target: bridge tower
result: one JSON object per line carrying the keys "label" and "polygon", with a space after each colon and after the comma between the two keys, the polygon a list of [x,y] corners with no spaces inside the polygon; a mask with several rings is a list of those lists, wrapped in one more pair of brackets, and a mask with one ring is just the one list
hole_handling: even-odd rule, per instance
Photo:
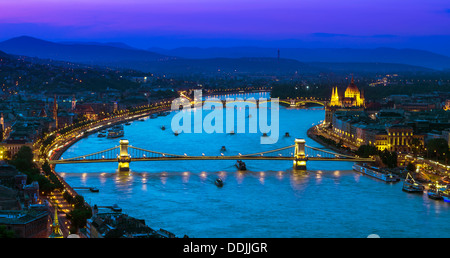
{"label": "bridge tower", "polygon": [[293,165],[293,169],[296,170],[306,170],[306,164],[307,158],[305,154],[305,140],[303,139],[295,139],[295,148]]}
{"label": "bridge tower", "polygon": [[131,158],[129,154],[128,153],[128,147],[129,141],[125,139],[121,139],[120,142],[120,153],[118,159],[118,167],[119,171],[122,171],[127,172],[131,169],[129,169],[129,164],[131,160]]}
{"label": "bridge tower", "polygon": [[295,107],[296,105],[296,101],[293,99],[291,99],[290,102],[290,107]]}

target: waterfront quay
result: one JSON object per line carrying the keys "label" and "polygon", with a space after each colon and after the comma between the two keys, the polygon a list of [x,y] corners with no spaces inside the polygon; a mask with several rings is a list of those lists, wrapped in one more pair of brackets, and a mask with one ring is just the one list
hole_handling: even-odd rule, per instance
{"label": "waterfront quay", "polygon": [[[46,134],[41,138],[37,139],[29,148],[34,157],[30,162],[35,163],[40,170],[40,175],[59,187],[47,193],[45,189],[41,190],[37,181],[28,186],[23,184],[14,186],[8,192],[18,191],[19,195],[25,196],[21,200],[21,204],[25,209],[20,214],[14,211],[5,211],[9,206],[3,205],[2,213],[9,213],[0,223],[6,225],[9,230],[19,237],[89,237],[86,233],[73,228],[79,225],[72,226],[70,215],[76,208],[91,209],[87,202],[78,203],[72,200],[79,199],[79,195],[59,174],[54,172],[54,167],[48,165],[47,169],[43,169],[48,159],[58,159],[67,148],[82,138],[114,125],[147,116],[153,113],[170,110],[171,99],[161,99],[160,101],[147,105],[138,106],[132,109],[120,110],[100,119],[91,119],[63,126],[58,129]],[[1,173],[4,178],[2,182],[16,181],[21,178],[19,182],[26,180],[26,175],[22,176],[20,171],[3,164]],[[14,226],[14,218],[20,218],[21,227],[34,229],[25,231],[18,226]],[[2,149],[2,159],[6,158],[5,152],[9,150]],[[45,213],[45,220],[40,218]],[[11,144],[5,146],[11,149]],[[13,204],[10,209],[15,209]],[[12,171],[5,174],[8,170]]]}
{"label": "waterfront quay", "polygon": [[[152,114],[170,110],[170,100],[162,100],[155,105],[142,107],[134,111],[123,111],[110,117],[97,121],[93,121],[78,127],[71,128],[62,134],[55,132],[58,136],[42,150],[41,154],[48,154],[48,160],[58,159],[68,148],[79,140],[90,135],[115,125],[138,119],[148,116]],[[103,222],[99,224],[99,220],[105,220],[96,217],[107,216],[95,210],[94,217],[87,222],[87,231],[83,230],[79,235],[83,237],[105,237],[106,231],[97,230],[96,227],[114,228],[112,225],[106,226],[109,222]],[[137,220],[120,212],[119,214],[113,214],[114,217],[118,216],[123,219],[138,221],[140,232],[144,235],[136,235],[135,237],[166,237],[173,237],[173,234],[161,234],[151,229],[141,220]],[[63,215],[68,214],[73,206],[68,205],[64,200],[61,200],[61,192],[56,192],[47,198],[61,205],[58,208],[63,211]],[[54,167],[52,166],[52,172],[64,186],[64,191],[74,198],[78,193],[69,185],[68,185],[60,175],[54,171]],[[69,224],[69,227],[61,227],[62,231],[65,236],[69,235],[70,224],[67,220],[63,220],[63,225]],[[113,234],[111,232],[110,236],[118,237],[117,232]],[[39,160],[45,162],[45,155]],[[90,209],[95,209],[86,204]],[[129,233],[127,236],[132,237]],[[50,135],[46,137],[51,137],[51,133]],[[106,221],[112,221],[110,219]],[[121,232],[125,234],[127,232]]]}
{"label": "waterfront quay", "polygon": [[[404,168],[409,164],[414,164],[415,170],[410,172],[418,173],[423,182],[427,182],[436,181],[449,176],[450,166],[430,159],[425,158],[422,156],[418,156],[408,152],[401,153],[397,153],[397,163],[395,167]],[[341,137],[329,129],[329,125],[319,124],[311,127],[308,131],[308,137],[337,152],[349,155],[357,155],[359,147],[356,143]],[[378,166],[386,167],[385,165],[378,161]],[[406,173],[399,173],[400,176],[405,177]]]}

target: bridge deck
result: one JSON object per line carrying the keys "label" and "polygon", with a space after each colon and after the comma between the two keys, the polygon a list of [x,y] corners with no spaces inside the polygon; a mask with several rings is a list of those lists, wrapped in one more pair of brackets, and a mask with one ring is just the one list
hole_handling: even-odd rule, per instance
{"label": "bridge deck", "polygon": [[[141,158],[131,158],[129,162],[144,161],[175,161],[186,160],[184,161],[193,160],[278,160],[280,161],[285,160],[289,160],[293,161],[295,159],[292,157],[281,157],[247,156],[249,157],[243,156],[187,156],[185,157],[163,157]],[[88,159],[84,160],[52,160],[48,162],[51,164],[60,164],[83,163],[87,163],[110,162],[117,162],[119,159]],[[362,162],[370,162],[374,160],[367,158],[352,158],[354,159],[346,158],[328,158],[314,157],[310,157],[306,159],[309,161],[339,161]]]}

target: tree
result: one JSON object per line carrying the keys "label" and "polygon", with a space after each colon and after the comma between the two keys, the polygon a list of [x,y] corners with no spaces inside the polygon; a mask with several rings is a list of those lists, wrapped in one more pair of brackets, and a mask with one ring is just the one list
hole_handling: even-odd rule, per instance
{"label": "tree", "polygon": [[92,211],[87,207],[83,207],[85,208],[77,208],[73,209],[67,216],[69,220],[70,218],[71,224],[71,233],[75,233],[79,231],[77,230],[86,226],[87,220],[89,218],[92,216]]}
{"label": "tree", "polygon": [[48,162],[49,161],[45,161],[41,168],[42,168],[43,172],[47,175],[49,175],[51,172],[51,168]]}
{"label": "tree", "polygon": [[439,138],[437,139],[432,139],[427,142],[426,146],[427,152],[427,156],[433,159],[445,159],[445,155],[446,156],[450,155],[448,143],[445,139]]}
{"label": "tree", "polygon": [[7,230],[6,226],[4,225],[0,225],[0,238],[14,238],[15,236],[15,232],[10,230]]}
{"label": "tree", "polygon": [[11,165],[12,164],[20,171],[24,172],[29,171],[36,167],[33,161],[33,152],[31,148],[27,146],[22,146],[17,153],[16,153],[11,161]]}
{"label": "tree", "polygon": [[411,142],[411,149],[414,155],[416,155],[421,154],[424,150],[424,144],[423,146],[422,141],[417,138],[413,138]]}
{"label": "tree", "polygon": [[415,172],[416,168],[416,166],[412,163],[408,163],[407,167],[406,167],[408,171],[413,172]]}
{"label": "tree", "polygon": [[67,216],[67,217],[71,222],[72,227],[71,228],[71,233],[76,233],[80,227],[81,228],[86,227],[87,219],[92,216],[92,211],[89,206],[87,206],[84,200],[84,197],[80,195],[75,196],[74,198],[70,198],[69,199],[67,195],[63,197],[71,200],[68,202],[74,204],[74,208]]}
{"label": "tree", "polygon": [[364,158],[368,158],[370,156],[377,155],[378,153],[378,148],[372,145],[361,145],[358,149],[356,153],[359,156]]}
{"label": "tree", "polygon": [[380,152],[379,155],[381,159],[382,162],[389,168],[393,168],[397,167],[397,153],[394,151],[391,152],[386,149],[385,150]]}

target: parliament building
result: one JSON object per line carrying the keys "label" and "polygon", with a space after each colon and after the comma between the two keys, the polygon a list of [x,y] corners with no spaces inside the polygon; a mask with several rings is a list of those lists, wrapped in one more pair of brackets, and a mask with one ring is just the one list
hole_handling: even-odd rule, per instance
{"label": "parliament building", "polygon": [[338,92],[338,86],[332,89],[331,99],[329,103],[325,108],[326,112],[325,123],[332,123],[332,118],[334,113],[338,110],[342,111],[349,110],[356,111],[360,111],[364,110],[365,104],[364,94],[358,88],[354,82],[353,76],[350,83],[347,87],[343,95]]}

